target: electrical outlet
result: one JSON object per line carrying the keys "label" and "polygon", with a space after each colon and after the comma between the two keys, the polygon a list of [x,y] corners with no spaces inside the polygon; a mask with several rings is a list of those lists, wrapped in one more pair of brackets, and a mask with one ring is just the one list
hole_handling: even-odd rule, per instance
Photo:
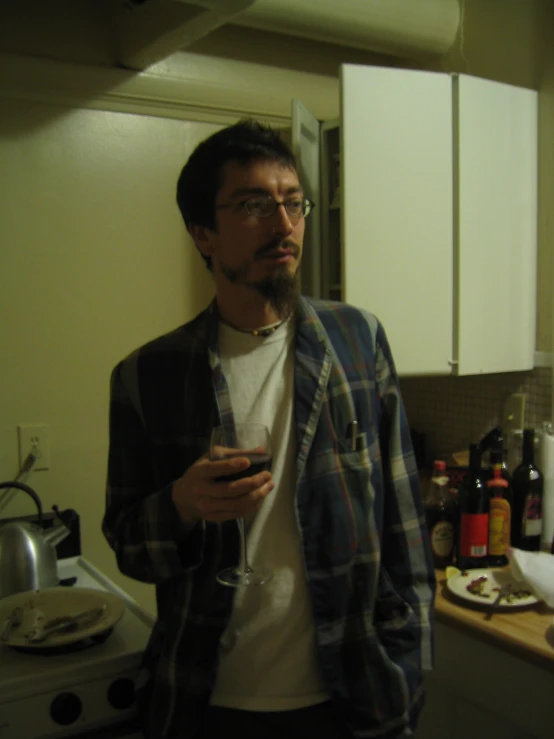
{"label": "electrical outlet", "polygon": [[522,393],[513,393],[506,401],[504,405],[502,429],[504,438],[509,440],[511,431],[518,430],[525,428],[525,410],[526,394]]}
{"label": "electrical outlet", "polygon": [[50,466],[50,451],[49,428],[46,424],[18,424],[19,446],[20,466],[23,466],[30,452],[33,452],[38,458],[32,470],[47,470]]}

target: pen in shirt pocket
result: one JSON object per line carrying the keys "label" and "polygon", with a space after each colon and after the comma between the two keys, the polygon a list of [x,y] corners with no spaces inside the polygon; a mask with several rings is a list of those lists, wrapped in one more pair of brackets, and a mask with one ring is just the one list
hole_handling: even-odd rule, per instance
{"label": "pen in shirt pocket", "polygon": [[347,430],[347,434],[350,438],[351,442],[351,451],[355,452],[357,449],[358,425],[357,421],[353,419],[353,421],[349,423]]}

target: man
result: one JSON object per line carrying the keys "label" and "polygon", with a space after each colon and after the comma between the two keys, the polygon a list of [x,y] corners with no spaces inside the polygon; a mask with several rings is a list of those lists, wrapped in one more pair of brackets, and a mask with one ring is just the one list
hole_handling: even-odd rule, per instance
{"label": "man", "polygon": [[[431,666],[434,575],[426,534],[416,468],[393,362],[383,329],[374,316],[343,304],[301,298],[297,287],[306,217],[314,205],[304,196],[292,153],[273,130],[247,120],[217,133],[196,147],[178,181],[177,198],[187,229],[213,275],[216,297],[211,306],[189,323],[137,350],[115,368],[112,378],[107,505],[103,529],[124,574],[156,585],[158,617],[145,657],[140,702],[148,739],[221,739],[236,735],[244,739],[362,739],[412,736],[423,701],[421,668]],[[230,482],[216,480],[248,467],[246,458],[211,462],[206,455],[211,428],[234,419],[264,423],[270,430],[274,450],[273,469]],[[217,583],[216,573],[239,562],[237,517],[247,517],[250,564],[269,567],[275,575],[267,584],[236,589]]]}

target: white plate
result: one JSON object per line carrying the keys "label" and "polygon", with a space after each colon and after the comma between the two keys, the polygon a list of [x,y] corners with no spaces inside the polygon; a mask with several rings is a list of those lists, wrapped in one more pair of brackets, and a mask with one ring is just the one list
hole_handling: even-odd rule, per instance
{"label": "white plate", "polygon": [[[508,583],[512,583],[513,592],[520,590],[530,591],[528,587],[523,583],[516,581],[509,570],[483,569],[472,569],[453,576],[447,580],[446,585],[449,591],[460,598],[483,607],[490,607],[498,594],[498,590]],[[507,609],[519,608],[536,604],[539,600],[533,595],[517,599],[512,604],[502,600],[496,608]],[[483,589],[484,596],[479,596],[468,591],[467,586],[480,576],[487,576]]]}
{"label": "white plate", "polygon": [[[54,587],[36,591],[28,591],[8,596],[0,600],[0,629],[2,629],[13,610],[18,606],[23,608],[23,619],[21,625],[13,627],[7,640],[0,642],[9,646],[41,649],[68,645],[111,629],[121,618],[125,611],[125,604],[122,599],[111,593],[93,589],[74,587]],[[43,641],[34,644],[26,638],[36,627],[63,616],[73,616],[93,608],[104,608],[104,612],[99,619],[90,625],[72,632],[53,634]]]}

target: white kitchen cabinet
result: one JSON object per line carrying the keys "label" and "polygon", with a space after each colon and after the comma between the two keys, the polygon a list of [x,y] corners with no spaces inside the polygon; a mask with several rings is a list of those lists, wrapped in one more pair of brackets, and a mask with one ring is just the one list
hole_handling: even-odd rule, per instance
{"label": "white kitchen cabinet", "polygon": [[[304,274],[304,287],[317,296],[337,298],[375,313],[385,326],[400,375],[453,374],[463,375],[527,370],[532,368],[535,348],[537,238],[537,94],[533,91],[468,76],[410,70],[346,65],[341,68],[341,119],[335,122],[316,122],[305,110],[294,109],[293,139],[309,197],[317,190],[320,221],[314,223],[306,251],[310,256]],[[314,164],[317,159],[322,167],[319,182]],[[319,153],[313,136],[319,126]]]}

